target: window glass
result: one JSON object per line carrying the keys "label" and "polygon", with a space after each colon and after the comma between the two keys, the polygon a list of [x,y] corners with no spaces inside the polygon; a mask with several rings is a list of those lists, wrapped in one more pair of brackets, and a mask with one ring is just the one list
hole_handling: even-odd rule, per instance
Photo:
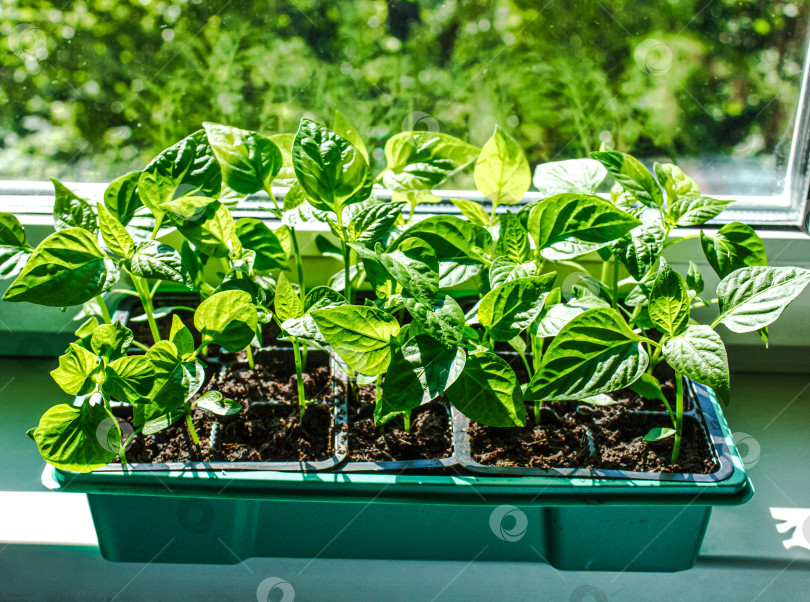
{"label": "window glass", "polygon": [[[5,44],[0,72],[0,178],[31,180],[52,176],[75,181],[101,181],[140,167],[158,151],[211,120],[269,133],[293,131],[304,114],[328,123],[337,108],[364,134],[379,171],[384,166],[383,148],[386,138],[406,128],[437,129],[482,145],[497,122],[518,139],[532,163],[583,156],[603,145],[653,160],[675,160],[696,176],[704,191],[717,194],[777,194],[783,189],[801,80],[807,34],[808,2],[783,0],[535,1],[297,0],[282,2],[175,0],[0,0],[0,34]],[[469,174],[447,183],[452,188],[471,188]]]}

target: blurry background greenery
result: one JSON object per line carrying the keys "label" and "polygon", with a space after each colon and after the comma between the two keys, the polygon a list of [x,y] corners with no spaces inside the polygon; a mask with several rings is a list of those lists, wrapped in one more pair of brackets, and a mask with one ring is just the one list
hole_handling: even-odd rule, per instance
{"label": "blurry background greenery", "polygon": [[200,127],[201,121],[216,121],[269,133],[294,132],[303,114],[329,123],[336,107],[362,132],[380,171],[385,139],[407,127],[439,129],[481,145],[498,122],[518,139],[533,163],[585,155],[601,144],[643,156],[695,163],[716,193],[743,187],[745,175],[756,171],[755,189],[765,193],[781,189],[807,41],[808,2],[796,0],[670,0],[642,2],[627,0],[461,0],[439,1],[377,0],[209,1],[195,0],[0,0],[0,178],[102,181],[143,166],[158,151]]}

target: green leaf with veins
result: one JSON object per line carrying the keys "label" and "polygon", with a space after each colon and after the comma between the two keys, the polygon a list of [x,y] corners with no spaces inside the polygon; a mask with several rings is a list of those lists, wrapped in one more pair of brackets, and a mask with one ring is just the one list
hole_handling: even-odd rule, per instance
{"label": "green leaf with veins", "polygon": [[201,396],[195,403],[198,408],[212,413],[218,415],[231,415],[239,413],[243,408],[242,404],[231,399],[225,398],[219,391],[208,391]]}
{"label": "green leaf with veins", "polygon": [[451,201],[459,210],[472,224],[486,227],[490,226],[490,216],[478,202],[461,199],[451,199]]}
{"label": "green leaf with veins", "polygon": [[164,213],[163,205],[179,197],[197,196],[214,197],[220,193],[222,181],[221,169],[207,138],[204,130],[200,130],[161,152],[145,167],[138,180],[138,194],[142,202],[157,218]]}
{"label": "green leaf with veins", "polygon": [[642,439],[646,442],[657,442],[671,437],[677,433],[676,429],[664,427],[657,427],[650,430]]}
{"label": "green leaf with veins", "polygon": [[172,317],[172,322],[169,339],[175,346],[179,357],[186,361],[194,351],[195,347],[193,336],[190,330],[189,330],[175,313]]}
{"label": "green leaf with veins", "polygon": [[343,207],[367,199],[372,192],[372,174],[367,162],[360,151],[344,138],[315,122],[305,118],[301,120],[292,148],[292,162],[298,180],[311,205],[317,209],[341,214]]}
{"label": "green leaf with veins", "polygon": [[529,216],[528,231],[534,239],[538,249],[544,250],[558,243],[582,243],[589,244],[587,252],[597,249],[614,241],[642,223],[638,219],[617,208],[609,202],[595,196],[572,194],[562,194],[544,200],[535,205]]}
{"label": "green leaf with veins", "polygon": [[516,214],[509,212],[500,215],[500,224],[498,240],[495,247],[495,257],[500,257],[504,256],[518,263],[524,262],[531,258],[532,253],[529,234],[520,222]]}
{"label": "green leaf with veins", "polygon": [[474,179],[476,188],[492,201],[493,207],[518,204],[528,191],[531,183],[531,173],[528,161],[518,143],[497,125],[492,136],[483,146],[478,156],[474,170]]}
{"label": "green leaf with veins", "polygon": [[463,372],[466,360],[465,350],[457,347],[448,348],[441,345],[428,335],[420,335],[410,339],[393,354],[389,368],[384,379],[381,400],[384,415],[400,412],[408,412],[423,404],[431,401],[446,391]]}
{"label": "green leaf with veins", "polygon": [[589,296],[581,299],[574,299],[566,303],[561,303],[552,305],[543,309],[537,321],[537,336],[544,338],[548,338],[556,336],[564,326],[576,317],[590,309],[611,307],[609,303],[595,296]]}
{"label": "green leaf with veins", "polygon": [[350,369],[371,376],[386,373],[391,357],[390,339],[399,333],[400,328],[395,318],[384,311],[372,307],[362,306],[347,305],[310,312],[323,337]]}
{"label": "green leaf with veins", "polygon": [[517,279],[531,277],[536,275],[536,264],[532,261],[524,263],[517,263],[505,256],[495,257],[489,269],[489,278],[490,288],[493,289],[507,282]]}
{"label": "green leaf with veins", "polygon": [[607,170],[625,190],[637,200],[648,207],[655,208],[662,208],[664,201],[661,189],[655,179],[642,163],[630,155],[615,151],[600,151],[591,153],[591,157],[601,162]]}
{"label": "green leaf with veins", "polygon": [[178,283],[183,285],[190,289],[193,288],[194,282],[183,264],[180,254],[171,246],[152,240],[139,244],[131,258],[125,262],[126,269],[138,277]]}
{"label": "green leaf with veins", "polygon": [[742,268],[731,273],[718,284],[717,291],[720,314],[714,324],[724,324],[731,331],[739,333],[751,332],[767,326],[779,318],[784,310],[804,289],[810,281],[810,270],[793,267],[775,267],[756,266]]}
{"label": "green leaf with veins", "polygon": [[708,326],[700,325],[689,325],[682,334],[665,341],[662,349],[664,358],[673,369],[689,378],[713,388],[725,403],[729,402],[730,381],[727,354],[722,340],[718,334]]}
{"label": "green leaf with veins", "polygon": [[222,174],[222,180],[228,187],[241,194],[252,194],[262,189],[270,193],[272,183],[282,166],[282,153],[273,141],[259,133],[219,124],[205,122],[203,125],[211,148],[219,163]]}
{"label": "green leaf with veins", "polygon": [[345,117],[340,111],[335,110],[332,130],[337,134],[350,142],[363,156],[367,163],[369,161],[369,156],[362,138],[357,130]]}
{"label": "green leaf with veins", "polygon": [[479,322],[488,329],[491,337],[497,341],[508,341],[518,335],[530,325],[542,311],[546,297],[552,288],[556,277],[556,271],[545,275],[535,277],[521,278],[507,282],[486,294],[483,298],[478,310]]}
{"label": "green leaf with veins", "polygon": [[275,182],[281,186],[295,187],[297,183],[294,170],[292,163],[292,146],[295,138],[295,134],[289,133],[273,134],[268,137],[277,147],[280,152],[282,160],[281,167],[275,178]]}
{"label": "green leaf with veins", "polygon": [[146,356],[153,366],[155,373],[152,388],[144,400],[149,402],[142,411],[137,426],[154,419],[170,410],[182,407],[183,403],[196,393],[202,386],[205,379],[205,366],[199,361],[184,361],[176,345],[172,341],[162,340],[151,347]]}
{"label": "green leaf with veins", "polygon": [[349,239],[355,242],[368,244],[378,241],[389,232],[400,215],[405,205],[404,203],[379,203],[365,208],[355,215],[348,224]]}
{"label": "green leaf with veins", "polygon": [[620,262],[627,268],[629,274],[638,281],[653,267],[663,251],[665,239],[665,232],[657,216],[645,216],[642,220],[642,224],[623,236],[611,245],[611,249]]}
{"label": "green leaf with veins", "polygon": [[424,131],[404,131],[389,138],[385,145],[386,169],[383,173],[383,185],[390,190],[403,192],[414,191],[429,191],[438,187],[454,174],[469,165],[478,157],[480,149],[452,136],[438,132]]}
{"label": "green leaf with veins", "polygon": [[403,290],[422,303],[432,303],[437,293],[439,286],[439,264],[435,253],[429,244],[418,238],[408,238],[398,244],[395,250],[383,252],[381,244],[377,244],[376,251],[380,261],[395,282],[402,286]]}
{"label": "green leaf with veins", "polygon": [[127,327],[117,321],[111,324],[102,324],[97,327],[92,334],[90,341],[90,348],[97,355],[102,356],[109,360],[113,360],[126,355],[129,350],[134,338],[132,331]]}
{"label": "green leaf with veins", "polygon": [[30,432],[43,458],[57,469],[85,473],[101,467],[114,460],[121,443],[121,432],[117,422],[101,404],[90,405],[86,403],[79,407],[61,404],[48,409],[41,418],[37,427]]}
{"label": "green leaf with veins", "polygon": [[447,396],[452,405],[471,420],[488,426],[501,427],[526,426],[526,413],[521,390],[516,375],[507,362],[491,352],[472,353],[467,359],[464,369],[461,374],[447,390]]}
{"label": "green leaf with veins", "polygon": [[767,259],[765,246],[760,238],[750,226],[737,222],[732,222],[721,227],[714,235],[701,231],[700,240],[704,253],[709,263],[720,278],[724,278],[736,270],[748,266],[767,266]]}
{"label": "green leaf with veins", "polygon": [[644,373],[640,378],[630,385],[630,389],[644,398],[652,400],[659,400],[668,406],[668,402],[662,391],[661,385],[657,378],[650,374]]}
{"label": "green leaf with veins", "polygon": [[596,308],[587,311],[574,318],[564,326],[545,352],[540,370],[531,380],[526,397],[543,400],[562,400],[581,399],[617,390],[629,386],[645,372],[649,359],[640,337],[634,333],[616,310],[605,308]]}
{"label": "green leaf with veins", "polygon": [[125,258],[129,258],[133,253],[135,248],[134,241],[126,229],[108,209],[103,205],[99,204],[97,207],[101,233],[104,241],[108,248],[114,253]]}
{"label": "green leaf with veins", "polygon": [[127,226],[133,218],[137,210],[143,205],[137,191],[138,182],[141,172],[132,172],[119,177],[111,182],[105,191],[104,196],[104,205],[109,211],[122,225]]}
{"label": "green leaf with veins", "polygon": [[242,248],[251,250],[256,253],[254,268],[263,272],[278,269],[284,270],[289,269],[288,255],[277,235],[261,220],[254,218],[241,218],[235,222],[235,233],[241,244]]}
{"label": "green leaf with veins", "polygon": [[0,246],[0,279],[14,278],[20,274],[32,254],[27,250],[21,247],[16,247]]}
{"label": "green leaf with veins", "polygon": [[155,370],[150,360],[144,356],[130,356],[117,358],[107,366],[102,391],[107,397],[120,401],[134,403],[141,401],[149,394],[153,386],[155,377]]}
{"label": "green leaf with veins", "polygon": [[701,225],[719,215],[730,205],[735,202],[732,200],[722,200],[701,196],[699,197],[687,197],[680,199],[669,208],[669,213],[677,226],[682,227],[691,227]]}
{"label": "green leaf with veins", "polygon": [[16,279],[5,292],[3,301],[29,302],[56,307],[80,305],[92,299],[114,283],[109,281],[119,276],[115,265],[99,248],[95,235],[82,228],[68,228],[51,234],[36,248]]}
{"label": "green leaf with veins", "polygon": [[251,296],[243,291],[234,290],[216,293],[201,303],[194,314],[194,325],[203,336],[203,340],[212,343],[218,344],[230,352],[235,353],[242,350],[252,341],[255,336],[258,319],[256,309],[251,300]]}
{"label": "green leaf with veins", "polygon": [[654,171],[659,183],[665,190],[667,197],[669,215],[673,218],[672,209],[681,199],[695,198],[700,196],[700,191],[696,182],[682,171],[682,169],[675,165],[670,163],[661,164],[656,162],[653,167]]}
{"label": "green leaf with veins", "polygon": [[0,245],[12,247],[25,247],[27,244],[26,235],[23,226],[17,217],[10,213],[4,213],[0,212]]}
{"label": "green leaf with veins", "polygon": [[59,366],[50,373],[55,382],[69,395],[86,395],[92,392],[96,386],[94,379],[99,367],[99,360],[95,354],[71,342],[66,353],[59,358]]}
{"label": "green leaf with veins", "polygon": [[55,198],[53,211],[54,223],[54,229],[58,231],[73,227],[82,228],[94,234],[98,234],[99,228],[96,216],[90,204],[85,200],[79,197],[56,179],[51,178],[55,191]]}
{"label": "green leaf with veins", "polygon": [[607,174],[607,171],[602,164],[593,159],[583,158],[539,164],[535,169],[533,183],[535,187],[541,194],[545,198],[564,193],[573,193],[589,195],[594,195]]}
{"label": "green leaf with veins", "polygon": [[458,345],[462,339],[465,320],[464,313],[458,303],[449,294],[426,305],[409,296],[403,296],[403,302],[408,311],[421,330],[429,335],[445,347],[452,347]]}
{"label": "green leaf with veins", "polygon": [[698,267],[691,259],[686,279],[686,284],[689,290],[693,291],[695,295],[699,295],[703,292],[705,284],[701,273]]}
{"label": "green leaf with veins", "polygon": [[683,278],[669,266],[665,260],[661,257],[661,267],[650,291],[648,311],[653,324],[663,333],[670,336],[675,336],[680,334],[685,330],[689,320],[691,300]]}
{"label": "green leaf with veins", "polygon": [[453,216],[445,216],[430,217],[415,223],[402,233],[389,247],[389,251],[396,249],[401,242],[409,238],[415,237],[424,240],[434,251],[439,260],[452,260],[457,261],[469,258],[479,262],[486,259],[492,246],[492,236],[485,228]]}
{"label": "green leaf with veins", "polygon": [[287,320],[301,317],[305,311],[300,297],[287,279],[285,275],[281,272],[277,283],[274,302],[275,313],[282,322]]}
{"label": "green leaf with veins", "polygon": [[[178,225],[178,230],[202,252],[209,256],[218,257],[239,256],[242,251],[242,245],[236,233],[235,223],[229,208],[218,201],[207,202],[200,215],[201,219],[187,220],[183,223]],[[190,200],[190,198],[185,198],[162,205],[168,216],[172,215],[170,209]],[[202,197],[192,197],[198,200]]]}

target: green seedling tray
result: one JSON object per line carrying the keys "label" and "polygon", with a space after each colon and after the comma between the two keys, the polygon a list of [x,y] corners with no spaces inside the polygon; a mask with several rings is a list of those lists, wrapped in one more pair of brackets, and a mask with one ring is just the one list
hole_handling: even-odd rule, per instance
{"label": "green seedling tray", "polygon": [[695,563],[713,506],[743,504],[754,493],[716,399],[711,396],[723,443],[728,449],[731,470],[723,479],[711,481],[553,476],[418,475],[403,473],[289,473],[273,471],[191,470],[74,473],[46,467],[42,482],[53,490],[87,493],[102,555],[112,561],[229,564],[251,557],[366,558],[545,562],[563,570],[650,571],[676,571],[690,568]]}

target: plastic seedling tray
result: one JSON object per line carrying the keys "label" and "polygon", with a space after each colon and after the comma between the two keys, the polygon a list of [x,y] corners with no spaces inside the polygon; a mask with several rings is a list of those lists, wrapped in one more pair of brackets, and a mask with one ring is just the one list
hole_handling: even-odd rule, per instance
{"label": "plastic seedling tray", "polygon": [[[458,465],[453,451],[449,456],[445,458],[386,461],[348,461],[337,468],[338,472],[348,473],[357,472],[390,472],[399,473],[407,471],[419,470],[443,469]],[[447,407],[449,427],[453,433],[453,419],[452,412]],[[426,410],[428,406],[421,406],[413,411],[413,417]],[[351,445],[349,441],[349,456],[351,451]]]}
{"label": "plastic seedling tray", "polygon": [[[458,462],[464,469],[480,474],[510,476],[557,476],[608,479],[622,479],[691,482],[706,482],[715,483],[723,481],[734,471],[731,449],[723,435],[718,414],[719,409],[714,392],[710,388],[685,378],[685,406],[690,409],[684,412],[684,425],[693,420],[698,424],[719,467],[717,471],[707,474],[646,472],[605,469],[588,469],[566,468],[546,469],[530,467],[521,467],[486,465],[478,462],[474,458],[468,433],[470,420],[453,407],[454,445]],[[667,412],[638,411],[638,414],[660,416],[663,424],[667,424],[669,420]]]}

